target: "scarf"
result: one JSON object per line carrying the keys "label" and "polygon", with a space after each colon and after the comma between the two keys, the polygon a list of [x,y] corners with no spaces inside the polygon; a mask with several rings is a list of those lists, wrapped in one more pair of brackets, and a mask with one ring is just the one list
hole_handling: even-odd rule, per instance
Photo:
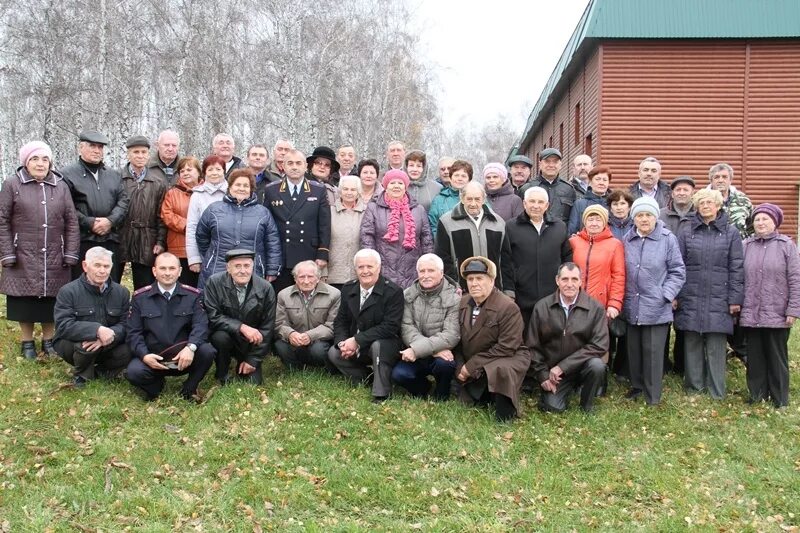
{"label": "scarf", "polygon": [[387,230],[384,236],[384,240],[391,243],[399,241],[400,221],[401,215],[405,226],[403,243],[402,244],[404,249],[409,250],[416,248],[415,236],[416,232],[416,225],[410,209],[409,200],[407,193],[399,200],[390,200],[387,195],[383,196],[390,210],[390,213]]}

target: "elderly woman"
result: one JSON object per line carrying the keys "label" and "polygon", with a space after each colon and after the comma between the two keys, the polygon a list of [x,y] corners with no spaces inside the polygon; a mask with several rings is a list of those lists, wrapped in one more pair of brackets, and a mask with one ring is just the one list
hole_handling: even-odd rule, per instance
{"label": "elderly woman", "polygon": [[514,293],[504,284],[504,280],[509,280],[513,275],[513,268],[510,243],[506,231],[506,223],[485,203],[486,195],[483,185],[474,180],[466,184],[460,191],[460,203],[440,218],[435,240],[435,253],[443,260],[445,274],[458,281],[463,291],[467,290],[466,281],[458,274],[461,263],[469,257],[480,256],[486,257],[499,267],[500,272],[495,279],[495,285],[501,290],[509,290],[508,294],[513,297]]}
{"label": "elderly woman", "polygon": [[473,179],[473,168],[471,164],[465,161],[457,160],[450,166],[450,181],[433,200],[430,208],[428,212],[428,220],[434,236],[441,216],[453,209],[459,203],[460,191],[465,185]]}
{"label": "elderly woman", "polygon": [[0,260],[2,267],[0,278],[0,292],[7,295],[7,320],[19,321],[21,330],[21,354],[28,359],[35,359],[37,355],[33,336],[35,323],[42,323],[42,350],[46,356],[58,356],[53,346],[55,297],[59,289],[70,280],[70,267],[78,263],[80,242],[77,216],[69,189],[58,172],[52,169],[52,151],[45,142],[35,141],[24,145],[19,151],[20,165],[15,175],[6,179],[0,191]]}
{"label": "elderly woman", "polygon": [[330,206],[331,214],[331,237],[330,250],[327,271],[327,282],[339,290],[345,282],[357,278],[353,262],[353,258],[359,249],[359,237],[366,204],[360,195],[360,179],[356,176],[342,176],[340,180],[338,197],[335,203]]}
{"label": "elderly woman", "polygon": [[609,219],[608,224],[614,237],[622,241],[625,235],[630,229],[634,227],[633,221],[630,215],[631,208],[634,200],[628,191],[620,189],[615,189],[609,193],[606,199],[606,205],[609,211]]}
{"label": "elderly woman", "polygon": [[459,367],[456,377],[461,384],[461,400],[468,405],[484,405],[492,402],[495,407],[495,414],[498,421],[508,421],[521,412],[519,392],[531,361],[530,351],[523,341],[523,321],[519,309],[512,299],[502,293],[495,287],[496,265],[485,257],[473,257],[465,260],[460,267],[461,276],[467,280],[469,294],[462,297],[459,309],[461,340],[456,359]]}
{"label": "elderly woman", "polygon": [[305,178],[309,180],[314,180],[324,185],[326,189],[328,204],[333,205],[335,201],[335,197],[337,190],[338,180],[340,165],[336,158],[335,152],[330,148],[326,146],[315,147],[311,155],[306,158],[307,166],[307,170]]}
{"label": "elderly woman", "polygon": [[220,157],[212,155],[205,158],[202,164],[202,173],[203,179],[199,185],[195,186],[189,202],[186,226],[186,244],[187,260],[191,271],[200,274],[202,257],[198,248],[195,236],[197,226],[202,215],[208,206],[223,199],[227,193],[228,183],[225,179],[225,173],[226,161]]}
{"label": "elderly woman", "polygon": [[433,241],[425,210],[407,193],[409,179],[405,172],[398,170],[390,170],[385,175],[382,183],[385,190],[384,194],[375,201],[368,204],[363,219],[360,237],[360,247],[374,249],[381,255],[382,275],[404,288],[411,286],[416,278],[416,262],[420,256],[433,251]]}
{"label": "elderly woman", "polygon": [[360,195],[365,204],[369,203],[371,200],[375,200],[383,194],[383,186],[377,181],[380,174],[380,167],[378,162],[374,159],[366,159],[359,162],[357,169],[357,174],[360,179],[361,185]]}
{"label": "elderly woman", "polygon": [[734,317],[742,309],[744,280],[742,243],[738,230],[728,222],[727,216],[722,210],[722,197],[718,190],[702,189],[694,194],[693,198],[696,214],[679,232],[678,240],[686,271],[686,280],[679,294],[675,322],[676,329],[684,332],[684,383],[687,390],[697,392],[707,388],[712,398],[721,400],[725,395],[726,348],[727,336],[733,333]]}
{"label": "elderly woman", "polygon": [[193,157],[183,157],[178,162],[176,169],[178,180],[166,193],[161,207],[161,217],[167,229],[166,243],[168,251],[179,258],[182,270],[179,279],[180,283],[196,287],[198,282],[198,274],[190,270],[186,250],[186,227],[190,201],[194,189],[200,182],[200,176],[202,171],[200,161]]}
{"label": "elderly woman", "polygon": [[577,199],[571,212],[568,225],[568,231],[570,235],[576,234],[582,229],[583,213],[585,209],[592,205],[598,205],[605,206],[607,202],[607,198],[609,194],[609,186],[612,175],[611,171],[606,167],[593,167],[588,174],[588,188],[582,199]]}
{"label": "elderly woman", "polygon": [[769,398],[778,409],[788,406],[789,389],[788,340],[792,325],[800,315],[800,259],[797,248],[791,238],[780,234],[778,230],[783,220],[783,212],[777,205],[766,203],[756,207],[753,212],[753,225],[755,234],[744,242],[744,253],[745,295],[739,322],[745,333],[748,349],[747,382],[751,403],[759,402]]}
{"label": "elderly woman", "polygon": [[203,268],[198,285],[201,289],[211,275],[226,270],[226,253],[233,249],[242,249],[253,250],[255,254],[253,269],[253,275],[261,276],[271,282],[278,276],[282,262],[282,252],[277,227],[269,210],[259,203],[255,191],[255,175],[251,169],[236,169],[228,177],[228,191],[222,201],[211,204],[204,212],[197,226],[196,237],[198,249],[203,258]]}
{"label": "elderly woman", "polygon": [[486,165],[483,170],[483,177],[487,195],[487,200],[493,211],[499,215],[505,222],[513,219],[520,215],[524,210],[522,200],[515,192],[508,178],[508,172],[505,166],[501,163],[494,162]]}
{"label": "elderly woman", "polygon": [[686,274],[677,239],[658,218],[660,211],[658,203],[652,197],[642,197],[633,202],[631,213],[635,227],[625,235],[623,242],[625,252],[626,280],[623,310],[627,324],[627,346],[631,388],[625,397],[635,399],[644,394],[647,405],[657,405],[661,400],[665,343],[668,330],[673,319],[673,303],[685,281]]}
{"label": "elderly woman", "polygon": [[425,152],[418,150],[412,150],[406,155],[405,162],[405,170],[409,177],[410,181],[408,193],[413,199],[428,212],[432,201],[438,195],[442,188],[440,184],[433,180],[429,180],[426,175],[427,161]]}

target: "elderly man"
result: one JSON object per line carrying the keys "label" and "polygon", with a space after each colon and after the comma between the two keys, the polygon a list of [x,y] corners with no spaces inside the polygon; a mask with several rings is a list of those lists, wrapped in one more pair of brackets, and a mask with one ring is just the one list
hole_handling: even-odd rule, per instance
{"label": "elderly man", "polygon": [[581,289],[581,270],[575,263],[568,262],[560,266],[556,277],[557,291],[537,302],[527,330],[526,341],[532,352],[531,368],[542,390],[538,407],[543,411],[562,412],[567,409],[569,396],[574,392],[580,390],[582,409],[587,412],[592,411],[595,398],[604,381],[606,369],[605,360],[609,347],[609,335],[605,308]]}
{"label": "elderly man", "polygon": [[283,249],[283,269],[273,284],[277,293],[292,284],[291,271],[298,262],[306,260],[315,260],[318,266],[322,269],[327,265],[331,234],[331,215],[326,190],[322,184],[304,178],[307,166],[306,158],[301,151],[293,150],[285,155],[284,162],[286,178],[279,182],[270,184],[266,189],[264,203],[270,210],[277,225]]}
{"label": "elderly man", "polygon": [[566,224],[562,220],[554,218],[548,211],[548,192],[540,187],[532,187],[526,190],[524,202],[525,212],[509,223],[506,229],[509,241],[514,272],[511,282],[505,284],[504,289],[513,291],[523,317],[524,322],[527,326],[535,304],[541,299],[556,290],[555,278],[559,264],[572,261],[572,249],[569,243]]}
{"label": "elderly man", "polygon": [[401,333],[403,344],[408,347],[400,351],[400,358],[392,372],[392,381],[405,388],[413,397],[427,398],[431,386],[426,376],[433,376],[435,380],[433,398],[437,401],[449,400],[451,384],[455,371],[454,350],[460,339],[458,316],[460,297],[457,285],[444,276],[442,259],[434,254],[425,254],[418,259],[416,266],[418,278],[415,283],[404,291],[404,309]]}
{"label": "elderly man", "polygon": [[469,294],[462,297],[459,307],[459,319],[461,339],[457,352],[458,372],[456,377],[461,384],[461,401],[469,405],[494,403],[497,421],[508,421],[521,412],[519,392],[530,363],[530,351],[523,341],[524,326],[518,307],[511,298],[502,294],[494,285],[496,266],[485,257],[472,257],[464,261],[460,268],[461,276],[467,280]]}
{"label": "elderly man", "polygon": [[508,178],[508,172],[505,166],[501,163],[494,162],[486,165],[483,170],[483,180],[485,185],[487,196],[487,200],[493,211],[496,213],[505,221],[511,220],[521,214],[524,210],[521,198],[517,196]]}
{"label": "elderly man", "polygon": [[240,157],[235,156],[235,142],[232,136],[227,133],[219,133],[213,138],[212,145],[212,154],[221,157],[225,162],[225,177],[227,178],[233,170],[245,167],[245,164]]}
{"label": "elderly man", "polygon": [[271,173],[267,168],[270,162],[268,150],[266,146],[262,144],[254,144],[249,147],[247,154],[247,167],[251,169],[255,175],[256,193],[259,203],[263,203],[266,185],[280,179]]}
{"label": "elderly man", "polygon": [[446,156],[439,159],[438,166],[438,176],[437,181],[442,187],[446,187],[450,182],[450,166],[456,161],[453,157]]}
{"label": "elderly man", "polygon": [[199,400],[198,386],[214,362],[215,350],[208,340],[208,319],[202,303],[201,293],[195,288],[177,283],[181,272],[180,260],[169,252],[158,255],[152,270],[156,282],[135,292],[132,299],[130,313],[127,324],[127,339],[133,358],[128,366],[127,380],[142,392],[148,402],[160,396],[165,384],[165,377],[188,374],[179,395],[186,400]]}
{"label": "elderly man", "polygon": [[171,130],[163,130],[159,135],[156,144],[156,152],[152,157],[148,163],[148,171],[151,175],[160,177],[171,186],[177,179],[176,169],[179,158],[178,156],[180,143],[179,137],[177,133]]}
{"label": "elderly man", "polygon": [[735,226],[743,240],[753,234],[751,217],[753,209],[750,199],[742,192],[732,185],[734,174],[733,168],[725,163],[719,163],[712,166],[709,170],[709,188],[717,189],[723,196],[723,210],[728,216],[729,223]]}
{"label": "elderly man", "polygon": [[340,305],[340,291],[321,281],[321,270],[314,261],[306,260],[295,265],[292,272],[296,284],[281,290],[277,297],[275,353],[289,370],[302,369],[309,366],[330,368],[328,354],[333,338],[333,324]]}
{"label": "elderly man", "polygon": [[204,300],[211,331],[211,342],[217,351],[216,364],[216,379],[224,385],[230,381],[228,374],[231,358],[236,360],[235,373],[237,378],[258,385],[262,383],[262,361],[269,354],[275,322],[275,294],[269,282],[258,276],[253,276],[254,254],[252,250],[234,249],[226,253],[226,272],[220,272],[211,276],[205,285]]}
{"label": "elderly man", "polygon": [[524,196],[520,189],[530,181],[533,167],[533,163],[531,159],[523,155],[515,155],[508,159],[507,163],[509,168],[511,185],[517,195],[521,197]]}
{"label": "elderly man", "polygon": [[357,159],[354,147],[350,144],[344,144],[337,149],[336,159],[340,166],[339,173],[339,177],[349,175],[356,175],[356,161]]}
{"label": "elderly man", "polygon": [[58,292],[54,309],[55,329],[54,345],[58,354],[73,367],[73,386],[80,388],[97,376],[113,379],[126,367],[130,359],[130,351],[125,342],[130,292],[109,278],[112,268],[112,253],[103,247],[98,246],[89,249],[82,264],[84,272],[79,278],[63,286]]}
{"label": "elderly man", "polygon": [[398,359],[402,344],[400,337],[400,328],[403,315],[403,291],[398,285],[382,276],[380,255],[373,249],[362,249],[357,252],[354,258],[357,279],[344,284],[341,291],[341,303],[334,324],[334,343],[327,354],[331,363],[355,385],[364,381],[368,375],[368,366],[372,367],[373,376],[372,393],[374,403],[381,403],[390,397],[392,388],[391,381],[392,368]]}
{"label": "elderly man", "polygon": [[666,207],[671,196],[669,186],[664,182],[660,180],[661,172],[661,165],[657,158],[652,157],[648,157],[640,162],[638,176],[638,181],[631,185],[629,191],[634,200],[644,196],[650,197],[656,200],[660,208]]}
{"label": "elderly man", "polygon": [[584,154],[580,154],[574,158],[572,168],[572,175],[568,182],[573,188],[576,194],[576,201],[582,198],[586,195],[589,185],[589,180],[588,176],[589,172],[592,168],[592,161],[591,156]]}
{"label": "elderly man", "polygon": [[133,136],[126,143],[128,163],[121,169],[123,186],[129,198],[129,206],[126,220],[120,231],[119,261],[120,267],[114,280],[120,283],[125,263],[130,261],[134,291],[153,283],[153,267],[155,257],[166,250],[166,227],[161,217],[161,205],[169,186],[167,181],[155,173],[150,173],[147,163],[149,156],[149,142],[145,136]]}
{"label": "elderly man", "polygon": [[386,151],[386,157],[388,166],[387,170],[398,169],[402,169],[406,155],[405,145],[400,140],[393,140],[388,143]]}
{"label": "elderly man", "polygon": [[269,169],[274,178],[272,181],[280,181],[286,177],[284,166],[285,157],[290,151],[294,150],[293,144],[289,141],[285,139],[278,139],[273,147],[272,156],[272,162]]}
{"label": "elderly man", "polygon": [[552,148],[546,148],[539,153],[539,176],[534,180],[520,189],[523,196],[527,189],[534,186],[541,187],[547,191],[549,196],[549,206],[548,211],[556,218],[568,223],[571,211],[576,199],[575,191],[569,183],[559,177],[562,164],[562,156],[559,150]]}
{"label": "elderly man", "polygon": [[[129,200],[122,183],[122,178],[119,172],[106,167],[103,162],[103,151],[109,141],[104,134],[93,131],[85,131],[80,134],[79,151],[79,161],[62,169],[63,180],[69,186],[73,202],[77,212],[81,238],[80,257],[84,257],[89,248],[101,246],[112,252],[117,252],[119,243],[119,232],[124,222],[128,210]],[[117,280],[121,275],[121,268],[113,257],[112,278]],[[76,279],[82,275],[81,268],[77,265],[72,268],[72,278]]]}
{"label": "elderly man", "polygon": [[[471,180],[459,192],[459,203],[450,211],[446,213],[439,219],[435,241],[435,253],[443,260],[445,274],[458,281],[463,291],[467,290],[466,282],[459,274],[459,268],[462,262],[469,257],[478,256],[486,257],[499,267],[500,273],[495,280],[496,286],[501,290],[506,291],[513,273],[513,268],[510,245],[506,233],[506,223],[492,210],[485,203],[485,193],[483,185]],[[508,294],[513,297],[513,291]]]}

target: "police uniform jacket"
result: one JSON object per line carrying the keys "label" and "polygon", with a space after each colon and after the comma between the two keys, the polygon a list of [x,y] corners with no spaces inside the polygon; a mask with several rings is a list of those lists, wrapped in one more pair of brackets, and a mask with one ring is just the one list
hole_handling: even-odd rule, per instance
{"label": "police uniform jacket", "polygon": [[168,302],[155,282],[138,290],[133,295],[127,326],[128,343],[133,356],[140,358],[149,353],[159,354],[171,347],[174,354],[185,345],[190,343],[199,346],[207,341],[208,333],[208,320],[203,305],[200,291],[188,285],[176,284]]}
{"label": "police uniform jacket", "polygon": [[404,309],[404,301],[403,290],[396,284],[380,275],[371,293],[360,310],[361,289],[358,280],[349,281],[342,286],[340,306],[334,324],[334,345],[350,337],[354,337],[362,353],[366,353],[374,341],[384,339],[399,339]]}
{"label": "police uniform jacket", "polygon": [[304,179],[301,184],[298,197],[292,200],[288,178],[268,185],[265,191],[265,205],[271,212],[278,227],[280,240],[283,247],[283,267],[290,269],[300,262],[306,260],[321,260],[328,261],[331,232],[331,218],[326,189],[324,185]]}
{"label": "police uniform jacket", "polygon": [[54,309],[55,330],[55,341],[64,340],[73,342],[92,341],[96,339],[99,326],[107,326],[115,332],[115,338],[112,347],[124,342],[126,335],[126,324],[129,308],[130,293],[128,289],[110,280],[102,292],[98,287],[89,283],[84,273],[79,278],[64,285],[58,292]]}

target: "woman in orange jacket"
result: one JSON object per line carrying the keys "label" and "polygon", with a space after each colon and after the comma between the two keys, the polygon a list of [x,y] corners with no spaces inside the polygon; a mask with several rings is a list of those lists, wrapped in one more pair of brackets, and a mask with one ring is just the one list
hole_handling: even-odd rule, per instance
{"label": "woman in orange jacket", "polygon": [[179,177],[174,186],[166,192],[161,209],[161,217],[167,228],[167,250],[179,258],[182,269],[178,282],[195,287],[197,286],[199,274],[191,271],[188,266],[186,247],[186,225],[188,209],[193,187],[202,182],[201,175],[201,166],[199,160],[193,157],[184,157],[179,160],[176,170]]}

